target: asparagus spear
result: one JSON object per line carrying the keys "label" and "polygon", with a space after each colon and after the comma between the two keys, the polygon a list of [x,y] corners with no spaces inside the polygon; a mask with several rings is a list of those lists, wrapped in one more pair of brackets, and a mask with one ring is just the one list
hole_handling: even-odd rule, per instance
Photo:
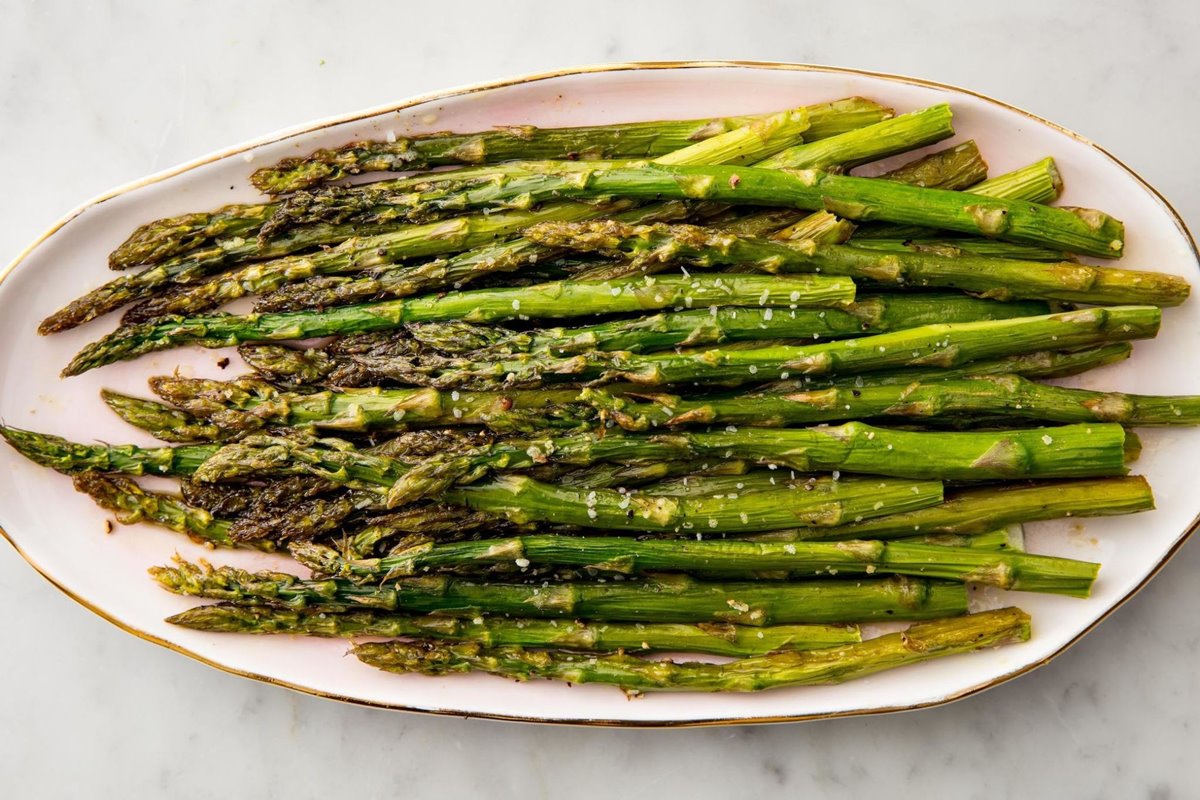
{"label": "asparagus spear", "polygon": [[539,585],[471,582],[442,576],[403,579],[384,586],[362,586],[342,579],[306,580],[278,572],[251,573],[231,567],[198,566],[177,559],[174,566],[152,567],[150,572],[163,588],[175,593],[251,605],[320,610],[375,609],[474,617],[481,614],[511,615],[518,617],[584,619],[594,621],[673,623],[727,623],[758,626],[789,624],[822,624],[883,619],[902,621],[956,616],[967,612],[967,598],[963,585],[920,579],[898,578],[749,583],[700,583],[682,576],[662,576],[638,581]]}
{"label": "asparagus spear", "polygon": [[674,395],[657,393],[643,397],[641,403],[585,389],[580,398],[588,400],[625,429],[639,431],[655,427],[703,424],[728,424],[773,427],[876,417],[922,418],[960,415],[973,416],[990,415],[1053,422],[1117,422],[1127,426],[1200,425],[1200,396],[1149,396],[1065,388],[1032,382],[1013,374],[944,381],[845,388],[835,387],[752,397],[684,399]]}
{"label": "asparagus spear", "polygon": [[[286,262],[248,267],[174,294],[145,301],[125,315],[127,323],[143,321],[167,314],[195,313],[251,293],[267,293],[277,289],[283,292],[264,304],[263,310],[341,304],[365,296],[404,296],[421,289],[449,286],[460,287],[486,273],[525,267],[556,251],[522,240],[477,249],[446,261],[381,269],[374,275],[345,279],[329,276],[347,272],[361,272],[363,267],[396,260],[368,250],[366,260],[344,257],[342,252],[307,260],[300,264]],[[896,124],[885,123],[823,141],[818,152],[809,152],[805,144],[777,155],[777,162],[799,166],[828,166],[871,153],[886,154],[905,140],[914,147],[934,136],[949,135],[949,110],[941,107]],[[658,159],[662,164],[728,163],[754,159],[779,148],[779,143],[795,139],[807,124],[804,113],[783,112],[750,126],[718,136]],[[326,190],[342,193],[329,202],[349,206],[343,213],[353,213],[358,206],[370,211],[386,200],[364,189]],[[647,218],[677,218],[679,212],[673,204],[659,204],[646,209],[635,209],[625,214],[627,222]],[[316,275],[321,282],[286,289],[286,283]],[[411,194],[402,196],[402,210],[411,211]],[[566,172],[578,175],[579,164],[566,164]],[[551,165],[540,165],[539,172],[562,171]],[[577,216],[570,205],[565,207],[569,219]],[[302,300],[315,292],[323,297]],[[439,196],[454,195],[439,188]],[[358,249],[353,244],[342,249]]]}
{"label": "asparagus spear", "polygon": [[88,445],[72,442],[56,436],[0,425],[0,435],[16,450],[34,462],[61,472],[71,473],[89,471],[138,475],[190,475],[206,460],[219,450],[220,444],[181,445],[176,447],[143,448],[133,445]]}
{"label": "asparagus spear", "polygon": [[490,646],[554,647],[573,651],[690,652],[737,657],[761,655],[778,651],[809,650],[862,641],[857,627],[838,625],[784,625],[749,628],[731,624],[635,623],[631,624],[478,617],[472,621],[440,616],[423,616],[372,610],[330,613],[298,609],[216,604],[199,606],[168,618],[167,622],[196,630],[256,634],[296,634],[324,637],[403,636],[476,642]]}
{"label": "asparagus spear", "polygon": [[[1128,358],[1132,347],[1125,341],[1070,352],[1043,351],[970,362],[959,368],[912,368],[837,378],[816,379],[811,376],[800,376],[765,384],[762,391],[800,391],[827,386],[879,385],[888,383],[953,379],[971,375],[1016,374],[1033,378],[1054,378],[1074,375]],[[336,342],[329,350],[299,350],[273,345],[242,345],[238,353],[259,375],[275,384],[289,386],[332,384],[342,387],[367,386],[391,380],[389,376],[401,373],[408,365],[397,365],[400,369],[360,369],[353,356],[339,352]]]}
{"label": "asparagus spear", "polygon": [[290,549],[295,558],[318,574],[371,584],[436,571],[469,572],[493,566],[513,571],[543,566],[580,568],[627,575],[677,571],[701,576],[717,574],[724,579],[752,579],[763,573],[785,573],[794,578],[846,574],[897,574],[985,584],[1007,589],[1087,597],[1101,565],[1095,563],[1021,553],[987,551],[900,542],[870,541],[774,543],[740,541],[634,540],[624,537],[594,537],[533,535],[496,539],[439,543],[426,540],[392,552],[383,558],[346,560],[330,547],[312,543],[294,543]]}
{"label": "asparagus spear", "polygon": [[773,654],[744,658],[725,664],[642,660],[622,653],[606,655],[583,655],[551,650],[532,651],[517,647],[486,647],[477,643],[439,644],[431,641],[362,643],[352,650],[362,662],[391,672],[433,675],[480,671],[522,681],[536,677],[576,683],[600,683],[616,685],[631,696],[650,691],[756,691],[780,687],[837,683],[909,664],[1030,639],[1030,618],[1016,607],[910,626],[905,632],[888,634],[860,643],[805,652]]}
{"label": "asparagus spear", "polygon": [[644,352],[736,341],[783,339],[836,339],[860,336],[867,332],[884,332],[932,324],[1032,316],[1048,313],[1047,305],[1037,302],[1001,303],[944,293],[905,295],[880,295],[860,298],[845,309],[795,309],[784,313],[755,309],[712,309],[676,312],[605,322],[574,329],[554,328],[516,332],[492,326],[479,326],[457,321],[410,325],[407,332],[419,341],[447,353],[480,355],[543,352],[558,355],[584,353],[594,350]]}
{"label": "asparagus spear", "polygon": [[1051,348],[1075,348],[1156,335],[1161,316],[1159,308],[1132,306],[1087,309],[1033,317],[931,325],[859,338],[808,345],[779,345],[742,349],[728,348],[694,352],[640,354],[596,351],[561,358],[537,353],[504,358],[426,358],[397,363],[395,359],[352,358],[355,369],[394,380],[444,388],[454,386],[480,388],[535,386],[554,381],[577,380],[604,382],[623,380],[645,385],[682,383],[735,385],[795,375],[848,374],[909,367],[951,368],[979,360],[1041,351]]}
{"label": "asparagus spear", "polygon": [[[761,119],[767,115],[696,120],[630,123],[576,128],[540,129],[529,126],[500,127],[491,131],[463,134],[443,133],[401,138],[386,142],[358,142],[333,150],[320,150],[303,159],[285,159],[273,167],[259,169],[250,177],[255,186],[270,195],[289,192],[366,171],[404,171],[453,164],[473,164],[533,158],[580,158],[587,159],[625,157],[642,158],[660,156]],[[810,138],[823,138],[889,118],[892,111],[864,98],[853,97],[820,106],[807,106]]]}
{"label": "asparagus spear", "polygon": [[[939,188],[951,190],[964,190],[986,179],[988,169],[975,143],[971,140],[944,151],[939,151],[880,175],[880,179],[891,180],[927,188]],[[770,234],[781,240],[808,239],[829,243],[840,243],[851,237],[857,225],[825,210],[808,213],[793,210],[794,218],[785,224],[773,225],[769,227],[754,225],[756,220],[765,220],[780,213],[779,209],[768,208],[751,214],[737,225],[713,225],[730,233],[746,236],[760,236]],[[1028,196],[1017,199],[1033,199]]]}
{"label": "asparagus spear", "polygon": [[[1118,342],[1099,346],[1071,351],[1043,351],[970,362],[957,368],[915,368],[873,372],[861,375],[821,378],[804,376],[767,383],[755,389],[751,394],[765,394],[809,390],[819,388],[877,386],[949,380],[971,377],[1016,374],[1024,377],[1045,379],[1068,377],[1126,359],[1130,356],[1133,347],[1127,342]],[[285,366],[281,358],[280,367]]]}
{"label": "asparagus spear", "polygon": [[[176,497],[160,493],[146,491],[129,479],[92,472],[84,472],[73,477],[76,490],[89,495],[98,505],[113,512],[119,522],[130,525],[142,522],[148,522],[185,534],[195,541],[223,547],[233,547],[238,545],[230,534],[230,521],[214,518],[208,511],[188,505]],[[256,548],[269,551],[274,549],[273,543],[265,540],[252,544]]]}
{"label": "asparagus spear", "polygon": [[482,425],[500,433],[531,433],[548,428],[574,428],[596,419],[594,411],[579,399],[579,391],[570,389],[502,392],[444,392],[430,388],[385,390],[377,388],[301,393],[282,392],[270,384],[254,378],[240,378],[229,382],[162,376],[149,379],[153,392],[220,430],[222,439],[275,426],[308,427],[332,431],[363,432],[460,425]]}
{"label": "asparagus spear", "polygon": [[1100,304],[1129,304],[1178,305],[1187,298],[1190,287],[1185,280],[1169,274],[1095,267],[1071,262],[1051,264],[984,257],[962,253],[956,256],[924,250],[879,253],[858,248],[809,242],[785,244],[730,235],[695,226],[675,225],[633,226],[610,220],[575,223],[541,223],[526,230],[526,237],[550,246],[633,255],[637,261],[682,261],[699,266],[748,265],[766,272],[815,272],[845,276],[887,285],[930,286],[955,288],[995,299],[1031,298]]}
{"label": "asparagus spear", "polygon": [[[993,197],[1021,199],[1036,203],[1049,203],[1061,194],[1063,184],[1055,162],[1052,158],[1045,158],[1037,162],[993,178],[981,181],[968,189],[970,193]],[[937,235],[936,231],[924,227],[891,223],[868,223],[855,228],[853,237],[856,241],[874,238],[891,239],[922,239]]]}
{"label": "asparagus spear", "polygon": [[203,419],[181,410],[155,402],[122,394],[111,390],[102,390],[101,395],[106,405],[126,422],[149,433],[160,440],[176,443],[204,441],[218,441],[230,438],[230,431],[207,419]]}
{"label": "asparagus spear", "polygon": [[249,341],[269,341],[395,329],[408,322],[455,319],[475,322],[586,315],[598,311],[614,313],[697,305],[792,306],[845,306],[854,300],[855,285],[848,279],[817,276],[798,276],[784,279],[772,276],[732,276],[708,275],[692,277],[672,276],[633,278],[602,282],[563,281],[527,287],[485,289],[359,305],[321,311],[177,318],[125,327],[85,347],[65,369],[64,376],[75,375],[109,363],[191,343],[217,348]]}
{"label": "asparagus spear", "polygon": [[[742,166],[649,164],[643,167],[599,169],[589,174],[574,174],[569,180],[552,174],[513,179],[503,186],[491,185],[466,190],[454,196],[454,207],[500,207],[518,198],[535,202],[553,197],[590,198],[615,196],[633,199],[678,199],[711,200],[725,203],[823,209],[853,220],[881,220],[926,226],[1111,258],[1120,256],[1123,245],[1123,224],[1102,212],[1090,209],[1061,209],[1011,199],[985,198],[965,193],[911,186],[897,182],[835,175],[818,170],[785,171]],[[446,205],[440,197],[430,197],[424,207],[435,211]]]}
{"label": "asparagus spear", "polygon": [[1063,518],[1121,515],[1154,509],[1154,498],[1145,478],[1135,476],[1050,482],[1030,485],[1011,484],[979,488],[956,489],[948,492],[943,503],[924,509],[876,518],[835,528],[811,528],[777,532],[768,535],[771,540],[822,540],[889,539],[914,535],[939,534],[973,535],[990,531],[1006,525]]}

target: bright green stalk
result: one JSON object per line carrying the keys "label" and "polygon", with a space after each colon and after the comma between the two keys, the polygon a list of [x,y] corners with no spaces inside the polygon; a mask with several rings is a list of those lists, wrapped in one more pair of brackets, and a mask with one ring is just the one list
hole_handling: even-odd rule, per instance
{"label": "bright green stalk", "polygon": [[854,300],[854,284],[847,279],[810,276],[783,279],[772,276],[730,276],[710,275],[687,278],[680,276],[645,277],[604,282],[565,281],[526,287],[487,289],[366,304],[319,311],[179,318],[124,327],[83,349],[63,372],[64,376],[75,375],[109,363],[187,344],[216,348],[251,341],[273,341],[396,329],[407,322],[458,319],[474,322],[585,315],[601,310],[607,313],[634,312],[678,306],[738,305],[787,307],[794,305],[842,306]]}
{"label": "bright green stalk", "polygon": [[1126,426],[1187,426],[1200,424],[1200,396],[1149,396],[1065,388],[1032,382],[1014,375],[1007,375],[901,385],[837,387],[746,397],[684,399],[667,393],[645,396],[640,404],[587,389],[582,395],[625,429],[638,431],[661,426],[724,424],[778,427],[874,417],[923,418],[950,416],[991,416],[1063,423],[1116,422]]}
{"label": "bright green stalk", "polygon": [[772,169],[795,169],[824,168],[833,164],[846,171],[864,163],[931,144],[954,135],[951,108],[944,103],[923,110],[906,114],[830,138],[793,145],[759,162],[756,167]]}
{"label": "bright green stalk", "polygon": [[[779,345],[745,349],[715,349],[699,352],[673,352],[642,354],[597,351],[561,358],[540,354],[525,354],[508,359],[445,358],[386,372],[390,379],[441,387],[464,386],[483,388],[530,386],[566,380],[607,382],[621,380],[651,386],[685,383],[735,385],[796,376],[853,375],[864,372],[912,367],[946,369],[981,360],[1061,348],[1078,348],[1156,335],[1162,314],[1156,307],[1131,306],[1087,309],[1033,317],[932,325],[859,338],[808,345]],[[356,366],[370,372],[374,366],[369,359],[355,359]]]}
{"label": "bright green stalk", "polygon": [[813,390],[817,388],[876,386],[959,379],[969,377],[1015,374],[1023,377],[1041,379],[1068,377],[1127,359],[1131,356],[1132,347],[1127,341],[1072,351],[1043,351],[983,360],[973,361],[956,368],[912,368],[867,373],[863,375],[792,379],[766,384],[754,390],[755,394]]}
{"label": "bright green stalk", "polygon": [[[1055,162],[1051,157],[1039,161],[1005,174],[979,182],[965,189],[968,193],[991,197],[1024,200],[1033,203],[1050,203],[1061,194],[1063,184]],[[855,241],[875,238],[894,239],[924,239],[939,235],[938,231],[919,226],[888,223],[872,223],[856,227],[853,237]]]}
{"label": "bright green stalk", "polygon": [[[938,188],[950,190],[964,190],[987,178],[987,167],[974,141],[968,141],[949,149],[933,153],[878,176],[878,179],[891,180],[928,188]],[[804,239],[834,244],[843,242],[850,238],[857,226],[853,223],[824,210],[808,213],[794,211],[791,220],[778,224],[766,224],[782,212],[778,209],[767,209],[749,215],[732,225],[712,225],[727,232],[744,236],[770,236],[782,241]]]}
{"label": "bright green stalk", "polygon": [[820,272],[888,285],[955,288],[994,299],[1032,298],[1098,304],[1127,304],[1178,305],[1186,299],[1191,289],[1185,280],[1170,274],[1099,267],[1070,262],[1048,263],[992,258],[961,252],[957,256],[924,250],[909,250],[881,253],[861,248],[807,241],[784,243],[741,237],[691,225],[664,225],[633,226],[611,220],[572,223],[538,223],[525,232],[526,237],[550,246],[627,255],[644,262],[683,262],[702,267],[726,265],[750,266],[765,272]]}
{"label": "bright green stalk", "polygon": [[762,573],[782,573],[798,578],[845,574],[897,574],[985,584],[1007,589],[1087,597],[1101,565],[1095,563],[1021,553],[995,552],[912,543],[859,540],[840,542],[753,542],[737,540],[639,540],[626,538],[531,535],[498,539],[437,543],[426,540],[395,551],[381,558],[346,560],[331,548],[318,544],[298,542],[291,546],[292,555],[318,574],[372,584],[434,571],[470,572],[491,568],[514,571],[540,567],[568,567],[630,575],[676,571],[700,576],[716,574],[724,579],[753,579]]}
{"label": "bright green stalk", "polygon": [[862,641],[857,627],[838,625],[787,625],[750,628],[731,624],[638,623],[632,624],[484,617],[468,620],[433,615],[423,616],[371,610],[332,613],[295,609],[214,604],[196,607],[166,619],[171,623],[196,630],[233,633],[305,635],[323,637],[355,638],[364,636],[413,637],[473,642],[489,646],[550,647],[560,649],[599,652],[692,652],[734,657],[745,657],[781,651],[810,650]]}
{"label": "bright green stalk", "polygon": [[73,473],[91,470],[102,472],[135,475],[190,475],[206,460],[220,449],[220,444],[183,445],[175,447],[142,448],[134,445],[88,445],[71,442],[60,437],[0,425],[0,435],[16,450],[34,462],[61,472]]}
{"label": "bright green stalk", "polygon": [[781,687],[838,683],[909,664],[1026,640],[1030,638],[1030,618],[1025,612],[1010,608],[910,626],[903,633],[891,633],[860,643],[804,652],[768,654],[723,664],[643,660],[626,654],[586,655],[549,650],[530,651],[517,647],[486,647],[476,643],[442,644],[429,641],[364,643],[355,646],[353,653],[365,663],[390,672],[440,675],[478,671],[521,681],[537,678],[560,680],[573,684],[596,683],[616,685],[631,696],[650,691],[757,691]]}
{"label": "bright green stalk", "polygon": [[1010,485],[952,490],[941,505],[846,525],[832,530],[812,528],[769,534],[770,540],[822,540],[891,539],[915,535],[938,534],[972,535],[983,533],[1012,524],[1064,518],[1080,518],[1129,514],[1154,509],[1154,498],[1148,483],[1141,476],[1083,480],[1061,481],[1031,485]]}
{"label": "bright green stalk", "polygon": [[897,621],[939,618],[964,614],[968,606],[963,585],[918,579],[893,578],[796,582],[700,583],[681,576],[664,576],[638,581],[598,583],[558,583],[547,586],[522,584],[478,583],[441,576],[404,579],[385,586],[362,586],[342,579],[306,580],[281,573],[251,573],[231,567],[210,568],[177,561],[174,567],[153,567],[150,574],[166,589],[175,593],[238,603],[318,610],[376,609],[473,617],[484,614],[626,622],[685,623],[717,622],[760,626],[783,624],[824,624],[884,619]]}
{"label": "bright green stalk", "polygon": [[[1088,209],[1061,209],[1019,200],[983,197],[963,192],[917,187],[897,182],[837,175],[817,170],[788,171],[738,166],[670,166],[651,164],[641,167],[605,169],[571,175],[570,180],[550,174],[509,181],[502,187],[493,185],[466,190],[454,196],[455,207],[500,207],[519,198],[522,203],[560,197],[579,198],[620,197],[637,200],[687,199],[736,204],[792,207],[828,211],[853,220],[878,220],[926,226],[1110,258],[1119,257],[1124,245],[1123,224],[1099,211]],[[440,198],[430,197],[426,207],[435,212],[444,204]]]}
{"label": "bright green stalk", "polygon": [[867,238],[850,240],[849,246],[873,251],[896,252],[926,252],[949,257],[959,257],[965,254],[984,257],[1060,263],[1069,260],[1065,252],[1015,243],[971,237],[962,237],[955,239],[897,239]]}
{"label": "bright green stalk", "polygon": [[799,523],[817,527],[838,525],[887,514],[903,506],[918,508],[936,504],[941,496],[938,482],[910,482],[879,479],[820,481],[812,491],[799,490],[775,495],[766,492],[740,496],[671,498],[606,490],[571,489],[543,483],[518,475],[505,475],[489,481],[450,488],[441,494],[442,500],[501,516],[517,524],[544,522],[604,530],[638,532],[689,532],[696,535],[748,534],[757,531],[789,529]]}
{"label": "bright green stalk", "polygon": [[999,303],[956,294],[882,295],[860,298],[845,309],[794,309],[783,312],[762,309],[726,308],[673,312],[612,321],[574,329],[554,328],[516,332],[492,326],[478,326],[463,322],[433,323],[410,326],[407,334],[426,344],[446,353],[470,354],[474,356],[537,352],[563,355],[589,352],[594,350],[644,352],[738,341],[786,339],[818,340],[847,338],[931,324],[1033,316],[1049,312],[1046,304],[1037,302]]}

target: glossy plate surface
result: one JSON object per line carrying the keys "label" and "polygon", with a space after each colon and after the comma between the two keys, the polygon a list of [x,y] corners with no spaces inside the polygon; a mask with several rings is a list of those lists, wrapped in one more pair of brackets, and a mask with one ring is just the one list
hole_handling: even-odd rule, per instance
{"label": "glossy plate surface", "polygon": [[[1153,189],[1095,145],[1036,117],[969,92],[910,79],[818,67],[731,63],[618,65],[525,78],[461,89],[278,134],[123,187],[79,208],[0,274],[0,420],[85,441],[155,443],[116,419],[97,397],[103,387],[146,396],[145,378],[177,369],[184,375],[218,377],[239,374],[244,367],[232,351],[175,350],[60,381],[58,372],[76,350],[114,327],[115,315],[53,338],[35,335],[37,321],[72,298],[113,277],[104,260],[134,227],[152,218],[259,199],[245,180],[254,167],[356,139],[434,130],[476,130],[499,124],[572,125],[755,113],[853,95],[868,96],[904,112],[944,101],[953,104],[958,141],[975,138],[995,175],[1052,154],[1068,185],[1062,203],[1102,208],[1127,222],[1129,233],[1123,266],[1151,268],[1198,280],[1196,249],[1181,221]],[[1105,568],[1089,600],[977,591],[978,608],[1017,604],[1033,614],[1035,637],[1028,644],[923,664],[834,687],[797,688],[750,695],[659,694],[631,702],[611,687],[574,687],[546,682],[519,684],[483,675],[436,679],[384,674],[346,657],[345,641],[211,635],[168,626],[162,619],[194,603],[159,590],[144,572],[175,554],[253,568],[293,569],[289,559],[249,553],[208,551],[166,531],[139,524],[105,535],[107,515],[72,489],[69,479],[24,461],[7,447],[0,447],[0,528],[30,563],[79,602],[126,630],[227,671],[327,697],[389,708],[513,719],[597,724],[666,725],[776,721],[908,709],[945,702],[987,688],[1048,661],[1141,587],[1189,535],[1200,513],[1193,468],[1200,430],[1142,431],[1145,448],[1135,470],[1151,479],[1159,510],[1130,517],[1031,525],[1027,537],[1033,551],[1102,561]],[[1167,311],[1160,338],[1137,345],[1133,360],[1078,378],[1078,386],[1150,393],[1200,393],[1200,373],[1193,368],[1200,351],[1200,302]],[[215,365],[223,355],[234,359],[225,372]]]}

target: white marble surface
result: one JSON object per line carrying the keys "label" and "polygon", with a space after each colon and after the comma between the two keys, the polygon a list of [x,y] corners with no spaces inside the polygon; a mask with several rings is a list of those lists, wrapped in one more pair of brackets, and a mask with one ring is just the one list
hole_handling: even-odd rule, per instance
{"label": "white marble surface", "polygon": [[[811,791],[822,797],[858,797],[870,792],[920,791],[927,797],[1187,797],[1195,794],[1200,733],[1191,723],[1200,706],[1198,671],[1200,549],[1191,544],[1136,599],[1055,663],[1013,683],[950,707],[903,715],[770,727],[655,732],[553,728],[413,716],[344,706],[231,677],[121,633],[54,590],[7,548],[0,546],[0,583],[7,589],[9,613],[0,664],[0,794],[7,797],[211,796],[355,796],[539,798],[569,792],[574,796],[734,796]],[[76,202],[117,184],[272,129],[448,86],[525,72],[603,61],[734,58],[824,63],[909,74],[971,87],[1051,118],[1099,141],[1163,191],[1193,227],[1200,226],[1200,154],[1193,137],[1200,115],[1190,97],[1200,79],[1200,21],[1192,2],[1022,2],[951,11],[936,3],[859,3],[837,7],[785,2],[460,2],[442,5],[199,2],[147,3],[0,0],[0,258],[7,259]]]}

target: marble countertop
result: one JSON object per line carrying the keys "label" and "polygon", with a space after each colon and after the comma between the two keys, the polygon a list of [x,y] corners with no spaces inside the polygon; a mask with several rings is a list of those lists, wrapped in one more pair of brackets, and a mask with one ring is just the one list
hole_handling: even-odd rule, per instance
{"label": "marble countertop", "polygon": [[[948,707],[907,714],[792,725],[661,731],[567,729],[398,714],[343,705],[232,677],[124,634],[55,591],[7,547],[0,546],[0,577],[8,597],[7,645],[0,652],[0,784],[8,797],[210,796],[214,790],[235,796],[465,797],[631,796],[740,796],[808,792],[833,799],[906,789],[931,797],[1183,797],[1195,793],[1200,711],[1198,545],[1187,546],[1138,597],[1054,663],[1005,686]],[[273,129],[450,86],[525,72],[607,61],[737,58],[834,64],[918,76],[969,87],[1049,117],[1098,141],[1161,190],[1194,228],[1200,226],[1200,152],[1194,140],[1200,113],[1190,94],[1200,82],[1200,17],[1190,2],[1038,2],[946,9],[941,3],[861,2],[823,14],[810,4],[771,2],[536,2],[337,5],[314,1],[161,3],[0,0],[0,176],[0,256],[7,260],[75,203],[120,183]]]}

